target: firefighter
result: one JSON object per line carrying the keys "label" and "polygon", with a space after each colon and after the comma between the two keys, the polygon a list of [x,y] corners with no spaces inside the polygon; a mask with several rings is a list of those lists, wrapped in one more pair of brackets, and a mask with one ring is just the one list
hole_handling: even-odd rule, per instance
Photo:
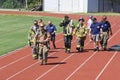
{"label": "firefighter", "polygon": [[77,21],[79,21],[79,23],[75,29],[74,30],[73,34],[76,35],[77,43],[76,50],[78,50],[78,52],[82,52],[84,48],[84,42],[86,38],[87,32],[87,28],[84,24],[84,20],[85,19],[81,18]]}
{"label": "firefighter", "polygon": [[66,35],[67,33],[66,38],[67,36],[66,46],[67,50],[66,48],[66,53],[70,53],[71,46],[71,42],[73,38],[72,34],[73,34],[74,25],[72,21],[72,19],[68,25],[67,24],[66,31]]}
{"label": "firefighter", "polygon": [[45,26],[45,24],[43,20],[41,19],[39,19],[39,24],[38,22],[39,25],[42,24]]}
{"label": "firefighter", "polygon": [[67,27],[71,20],[67,15],[63,17],[65,18],[61,21],[60,26],[60,27],[64,27],[63,28],[64,42],[65,52],[69,52],[68,45],[68,41],[67,36],[68,38],[67,31]]}
{"label": "firefighter", "polygon": [[40,24],[40,27],[36,35],[35,34],[34,42],[34,46],[36,46],[37,41],[39,44],[39,55],[38,53],[39,60],[41,65],[46,65],[47,64],[47,60],[48,52],[49,50],[47,46],[48,46],[48,42],[50,39],[50,34],[44,29],[44,25],[42,24]]}
{"label": "firefighter", "polygon": [[33,40],[36,34],[36,33],[39,28],[38,21],[36,20],[34,20],[33,24],[34,24],[30,29],[28,35],[28,43],[29,45],[32,49],[32,55],[33,59],[37,59],[38,57],[38,46],[33,46]]}

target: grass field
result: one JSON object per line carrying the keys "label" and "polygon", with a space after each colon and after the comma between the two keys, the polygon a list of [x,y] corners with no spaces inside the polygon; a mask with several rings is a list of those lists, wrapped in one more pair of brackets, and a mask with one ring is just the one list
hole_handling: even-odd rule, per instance
{"label": "grass field", "polygon": [[47,21],[50,20],[55,24],[57,28],[57,32],[59,32],[63,29],[59,27],[58,24],[60,23],[61,19],[59,18],[46,17],[34,16],[25,16],[9,15],[0,15],[0,55],[6,54],[7,53],[11,51],[24,46],[27,45],[27,37],[28,31],[30,27],[31,25],[32,27],[33,20],[37,19],[38,21],[41,17],[45,22],[47,25]]}

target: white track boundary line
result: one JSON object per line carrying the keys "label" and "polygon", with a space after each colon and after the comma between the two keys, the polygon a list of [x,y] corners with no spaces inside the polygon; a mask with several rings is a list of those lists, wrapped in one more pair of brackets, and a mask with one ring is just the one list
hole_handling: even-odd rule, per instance
{"label": "white track boundary line", "polygon": [[1,59],[5,57],[9,56],[17,52],[18,51],[19,51],[28,47],[27,45],[23,47],[12,51],[7,53],[0,56],[0,60]]}
{"label": "white track boundary line", "polygon": [[[11,65],[21,60],[30,56],[32,54],[28,54],[28,55],[22,57],[8,64],[4,66],[0,67],[0,70],[5,68],[6,67]],[[63,40],[64,39],[59,39],[59,40],[55,42],[59,42]]]}
{"label": "white track boundary line", "polygon": [[[18,51],[19,51],[28,47],[27,44],[26,46],[12,51],[7,53],[0,56],[0,60],[1,59],[5,57],[9,56],[17,52]],[[61,32],[60,32],[55,35],[59,35],[63,33]]]}
{"label": "white track boundary line", "polygon": [[114,52],[113,56],[112,56],[104,67],[100,72],[96,78],[95,79],[95,80],[99,80],[98,79],[102,74],[108,66],[113,59],[117,54],[117,50],[116,52]]}
{"label": "white track boundary line", "polygon": [[[93,52],[95,53],[93,54],[86,60],[77,68],[72,72],[74,73],[72,73],[64,80],[69,80],[75,73],[87,63],[97,52]],[[109,42],[120,30],[120,29],[108,40]]]}

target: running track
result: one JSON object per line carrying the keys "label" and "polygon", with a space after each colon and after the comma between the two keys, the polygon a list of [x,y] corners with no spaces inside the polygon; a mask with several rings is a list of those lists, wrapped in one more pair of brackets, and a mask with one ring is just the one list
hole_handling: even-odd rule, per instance
{"label": "running track", "polygon": [[[51,49],[49,53],[48,61],[48,65],[42,65],[44,66],[39,65],[38,61],[36,60],[32,60],[31,53],[31,49],[27,46],[25,47],[9,53],[9,54],[1,56],[0,59],[0,80],[120,80],[120,52],[114,51],[103,51],[95,52],[91,50],[93,46],[93,44],[89,42],[88,37],[85,43],[85,51],[82,53],[76,53],[75,46],[75,39],[73,39],[72,44],[72,49],[70,54],[66,54],[64,53],[63,44],[63,37],[61,33],[59,33],[56,38],[57,42],[56,40],[57,49]],[[109,42],[108,47],[109,47],[116,44],[120,44],[120,40],[118,35],[120,35],[120,21],[118,16],[109,16],[108,18],[110,21],[112,25],[113,35],[109,38]],[[38,15],[47,16],[62,17],[66,14],[54,14],[38,12],[22,12],[4,11],[0,11],[0,14],[10,14],[29,15]],[[77,19],[81,16],[78,14],[68,14],[71,18],[76,19]],[[86,19],[88,18],[86,16],[82,16]],[[96,17],[98,18],[99,21],[100,19],[100,17]]]}

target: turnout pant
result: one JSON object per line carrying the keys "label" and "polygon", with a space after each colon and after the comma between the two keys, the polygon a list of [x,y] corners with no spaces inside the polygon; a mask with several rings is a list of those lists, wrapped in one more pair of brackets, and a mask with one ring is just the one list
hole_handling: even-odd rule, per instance
{"label": "turnout pant", "polygon": [[66,52],[68,49],[69,51],[71,47],[72,35],[66,35],[68,36],[64,36],[64,44]]}
{"label": "turnout pant", "polygon": [[32,46],[32,57],[35,59],[39,58],[38,57],[39,49],[39,45],[38,42],[36,46]]}
{"label": "turnout pant", "polygon": [[39,59],[41,64],[46,64],[47,62],[48,50],[49,50],[47,46],[45,44],[44,46],[40,46],[39,51]]}
{"label": "turnout pant", "polygon": [[86,38],[87,37],[77,37],[77,45],[76,49],[79,51],[83,50],[84,46],[84,42]]}
{"label": "turnout pant", "polygon": [[109,36],[108,32],[103,32],[101,35],[101,39],[100,43],[102,48],[105,49],[107,48],[107,43]]}

